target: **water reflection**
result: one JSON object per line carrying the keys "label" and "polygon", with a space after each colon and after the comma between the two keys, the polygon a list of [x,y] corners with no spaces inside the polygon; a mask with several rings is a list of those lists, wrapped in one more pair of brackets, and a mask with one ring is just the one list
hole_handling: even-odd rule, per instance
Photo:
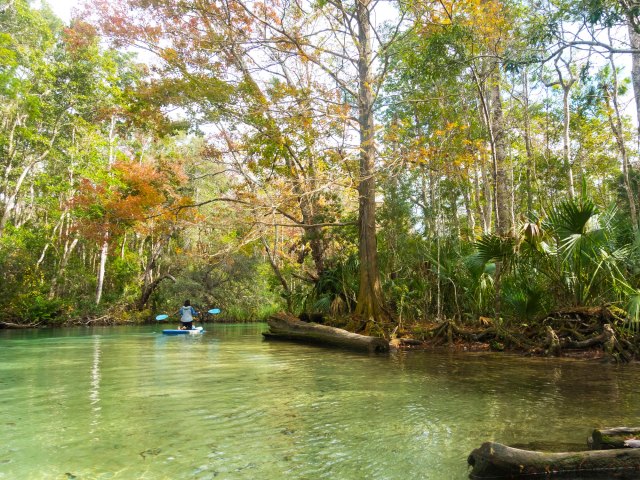
{"label": "water reflection", "polygon": [[[25,478],[59,479],[70,473],[79,478],[266,479],[442,479],[467,478],[466,456],[486,440],[531,445],[582,445],[593,427],[634,424],[640,372],[637,366],[620,367],[582,362],[514,357],[504,355],[403,352],[385,356],[372,356],[283,342],[264,342],[261,337],[264,325],[208,325],[206,335],[165,337],[157,327],[96,329],[0,334],[0,419],[12,419],[0,427],[0,479]],[[21,415],[17,406],[27,406],[28,415]]]}
{"label": "water reflection", "polygon": [[101,407],[100,404],[100,381],[101,377],[100,373],[101,343],[101,335],[97,335],[93,337],[93,358],[91,372],[91,384],[89,398],[93,414],[91,423],[92,427],[91,433],[94,433],[95,429],[99,424]]}

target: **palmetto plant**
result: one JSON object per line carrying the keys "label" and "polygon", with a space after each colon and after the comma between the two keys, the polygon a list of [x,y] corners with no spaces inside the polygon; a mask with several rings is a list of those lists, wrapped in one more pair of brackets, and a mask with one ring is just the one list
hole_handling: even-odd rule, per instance
{"label": "palmetto plant", "polygon": [[529,322],[538,318],[545,310],[548,305],[544,289],[534,283],[528,283],[525,281],[518,281],[517,284],[507,284],[503,289],[504,300],[511,314],[515,317]]}
{"label": "palmetto plant", "polygon": [[477,279],[484,282],[478,284],[478,286],[483,284],[488,286],[485,273],[491,272],[492,278],[491,286],[494,291],[494,307],[495,315],[499,318],[501,307],[501,290],[502,278],[507,274],[512,273],[516,265],[519,244],[518,239],[512,236],[484,235],[475,243],[476,253],[468,258],[467,265],[472,272],[483,272]]}
{"label": "palmetto plant", "polygon": [[555,275],[548,271],[556,279],[556,285],[570,295],[572,303],[576,305],[594,304],[609,300],[619,299],[619,295],[624,292],[626,284],[623,273],[624,263],[631,253],[631,245],[619,245],[617,235],[615,208],[611,208],[601,213],[593,203],[587,199],[565,201],[551,209],[547,220],[544,224],[544,229],[549,233],[549,244],[542,250],[555,267]]}
{"label": "palmetto plant", "polygon": [[554,302],[559,306],[570,304],[577,306],[602,304],[612,302],[626,303],[630,319],[640,322],[640,291],[632,287],[628,278],[631,261],[637,256],[638,248],[621,234],[620,219],[614,207],[601,211],[588,198],[565,201],[551,208],[545,221],[540,224],[525,224],[517,237],[484,236],[476,242],[476,252],[468,263],[470,270],[488,267],[493,264],[501,265],[505,286],[503,293],[496,287],[496,295],[500,295],[515,316],[529,319],[536,316],[542,309],[551,307]]}
{"label": "palmetto plant", "polygon": [[334,315],[343,314],[352,310],[355,305],[355,301],[357,292],[358,266],[359,262],[357,256],[352,255],[341,261],[336,263],[325,270],[317,281],[312,289],[307,291],[301,297],[301,309],[305,311],[327,313]]}
{"label": "palmetto plant", "polygon": [[470,259],[471,264],[475,264],[475,267],[483,266],[489,263],[494,263],[501,262],[503,270],[510,270],[515,261],[518,248],[518,242],[516,238],[512,237],[503,237],[496,235],[484,235],[475,244],[476,248],[476,252]]}

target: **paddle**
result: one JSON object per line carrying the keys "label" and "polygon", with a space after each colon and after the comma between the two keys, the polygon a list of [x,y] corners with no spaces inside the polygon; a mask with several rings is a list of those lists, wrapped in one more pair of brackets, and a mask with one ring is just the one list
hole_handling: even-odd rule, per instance
{"label": "paddle", "polygon": [[[155,318],[156,321],[161,321],[165,320],[170,316],[166,314],[159,314],[161,315],[157,315]],[[222,311],[220,309],[216,308],[212,309],[207,311],[210,314],[218,314]]]}

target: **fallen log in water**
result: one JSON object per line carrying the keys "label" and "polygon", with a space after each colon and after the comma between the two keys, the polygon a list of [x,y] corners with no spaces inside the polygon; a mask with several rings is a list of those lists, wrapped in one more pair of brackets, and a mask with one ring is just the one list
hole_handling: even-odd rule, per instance
{"label": "fallen log in water", "polygon": [[588,442],[590,448],[594,450],[616,449],[623,448],[639,448],[640,427],[615,427],[617,428],[599,429],[595,429],[593,432],[591,437]]}
{"label": "fallen log in water", "polygon": [[23,324],[19,324],[8,322],[0,321],[0,329],[23,329],[34,328],[40,325],[39,323]]}
{"label": "fallen log in water", "polygon": [[382,338],[361,335],[341,329],[328,326],[311,323],[303,322],[292,316],[284,313],[280,313],[271,316],[268,320],[269,331],[262,334],[264,337],[270,339],[281,339],[301,341],[331,345],[372,352],[387,352],[389,349],[389,342]]}
{"label": "fallen log in water", "polygon": [[524,477],[528,475],[543,475],[547,478],[554,476],[563,477],[572,476],[599,475],[606,474],[609,479],[615,475],[635,472],[635,476],[640,470],[640,449],[591,450],[578,452],[551,453],[547,452],[523,450],[506,446],[495,442],[486,442],[479,448],[474,450],[468,457],[468,464],[473,467],[469,478],[481,479],[486,478],[513,478]]}

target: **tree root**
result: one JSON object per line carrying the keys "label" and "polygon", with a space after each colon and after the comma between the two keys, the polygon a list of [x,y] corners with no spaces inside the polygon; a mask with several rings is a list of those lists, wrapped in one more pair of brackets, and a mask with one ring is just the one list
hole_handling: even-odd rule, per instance
{"label": "tree root", "polygon": [[581,307],[555,312],[553,316],[549,316],[542,322],[527,326],[499,323],[483,317],[484,322],[479,322],[475,325],[461,324],[453,320],[445,320],[422,332],[420,336],[425,343],[436,346],[479,342],[493,349],[519,351],[531,354],[543,354],[551,356],[575,355],[577,351],[591,352],[588,356],[601,356],[612,362],[628,362],[640,356],[640,333],[634,335],[626,329],[617,312],[613,312],[607,307]]}

